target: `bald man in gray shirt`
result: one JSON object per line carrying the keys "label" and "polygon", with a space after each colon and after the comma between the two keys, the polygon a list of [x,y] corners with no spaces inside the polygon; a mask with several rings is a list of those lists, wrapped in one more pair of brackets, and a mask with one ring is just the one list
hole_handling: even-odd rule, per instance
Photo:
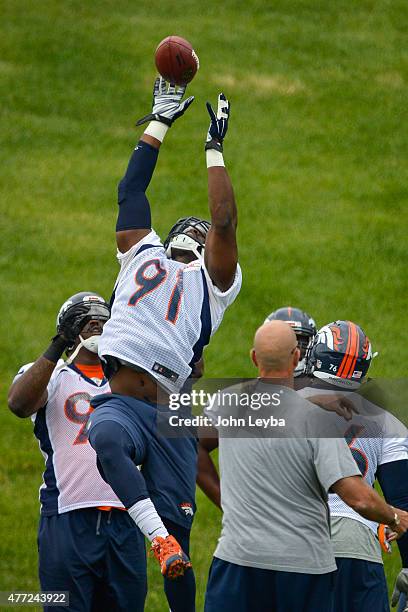
{"label": "bald man in gray shirt", "polygon": [[[333,605],[333,587],[336,565],[330,538],[330,527],[327,500],[329,491],[333,491],[364,517],[390,525],[400,536],[408,529],[408,513],[396,510],[384,502],[373,489],[364,482],[344,438],[324,437],[321,429],[322,410],[297,395],[293,388],[293,373],[299,358],[296,337],[288,323],[273,321],[261,326],[255,337],[252,358],[261,376],[252,388],[253,393],[279,397],[279,403],[270,410],[276,422],[285,423],[281,433],[271,436],[260,430],[258,435],[244,427],[239,433],[231,433],[231,427],[220,425],[219,417],[227,415],[221,401],[211,412],[213,422],[219,430],[219,456],[221,487],[221,503],[223,511],[222,530],[211,567],[204,612],[331,612]],[[228,389],[223,393],[247,393],[248,385]]]}

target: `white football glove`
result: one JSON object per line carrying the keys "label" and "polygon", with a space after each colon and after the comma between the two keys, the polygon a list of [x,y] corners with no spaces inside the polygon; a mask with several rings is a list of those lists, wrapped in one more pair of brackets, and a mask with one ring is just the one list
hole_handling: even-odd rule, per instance
{"label": "white football glove", "polygon": [[[391,604],[393,607],[397,605],[399,601],[401,593],[408,597],[408,568],[402,568],[396,579],[392,595]],[[407,603],[404,612],[408,612],[408,598]]]}
{"label": "white football glove", "polygon": [[228,123],[230,112],[230,104],[223,93],[220,93],[218,97],[218,104],[217,113],[216,115],[209,101],[206,103],[207,109],[211,120],[207,135],[205,150],[214,149],[222,153],[223,149],[222,144],[228,128]]}
{"label": "white football glove", "polygon": [[177,86],[169,84],[161,77],[157,77],[154,84],[152,113],[144,117],[137,121],[136,125],[141,125],[152,120],[161,122],[169,126],[178,118],[184,114],[184,113],[194,100],[194,96],[189,97],[183,101],[181,101],[186,90],[186,86]]}

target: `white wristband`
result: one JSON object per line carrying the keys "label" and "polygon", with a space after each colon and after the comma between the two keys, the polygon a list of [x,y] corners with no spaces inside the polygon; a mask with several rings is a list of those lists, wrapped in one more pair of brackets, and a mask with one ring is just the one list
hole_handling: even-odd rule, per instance
{"label": "white wristband", "polygon": [[165,136],[169,128],[169,126],[164,123],[157,121],[151,121],[146,129],[143,133],[151,136],[155,138],[161,142],[163,142]]}
{"label": "white wristband", "polygon": [[165,538],[168,536],[168,532],[165,527],[152,502],[150,498],[145,498],[135,503],[133,506],[128,509],[128,513],[145,536],[151,541],[158,536]]}
{"label": "white wristband", "polygon": [[222,153],[213,149],[208,149],[206,152],[206,158],[207,168],[214,167],[225,167],[225,165]]}

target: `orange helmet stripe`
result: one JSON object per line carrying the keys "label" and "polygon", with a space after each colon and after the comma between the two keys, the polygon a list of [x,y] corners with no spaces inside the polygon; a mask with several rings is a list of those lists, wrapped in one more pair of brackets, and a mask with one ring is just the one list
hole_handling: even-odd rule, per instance
{"label": "orange helmet stripe", "polygon": [[359,335],[358,330],[354,323],[348,322],[349,330],[349,340],[345,357],[342,362],[337,375],[343,378],[350,378],[353,374],[358,355],[359,347]]}
{"label": "orange helmet stripe", "polygon": [[348,322],[350,340],[350,344],[348,353],[347,360],[344,365],[344,367],[341,376],[343,378],[348,378],[348,373],[353,360],[355,348],[355,330],[354,325],[350,322]]}
{"label": "orange helmet stripe", "polygon": [[350,370],[348,374],[348,378],[350,378],[353,376],[357,361],[360,348],[360,334],[358,333],[358,329],[357,325],[352,324],[355,329],[356,335],[356,346],[354,350],[354,354],[353,361],[350,367]]}
{"label": "orange helmet stripe", "polygon": [[348,337],[346,350],[343,358],[337,372],[337,376],[342,377],[343,377],[343,372],[347,362],[349,359],[351,341],[350,324],[348,323],[349,328],[349,332]]}
{"label": "orange helmet stripe", "polygon": [[353,327],[355,332],[355,346],[353,355],[353,359],[351,363],[350,368],[346,375],[348,377],[346,378],[351,378],[354,372],[359,352],[360,344],[360,340],[358,330],[358,329],[353,323]]}

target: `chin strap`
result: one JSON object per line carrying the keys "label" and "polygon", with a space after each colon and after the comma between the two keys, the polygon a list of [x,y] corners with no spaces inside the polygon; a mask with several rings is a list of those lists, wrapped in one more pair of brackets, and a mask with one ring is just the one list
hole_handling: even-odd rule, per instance
{"label": "chin strap", "polygon": [[98,347],[100,335],[95,335],[90,337],[84,340],[80,334],[79,336],[80,342],[74,351],[67,359],[63,365],[68,365],[72,363],[75,358],[78,354],[82,347],[86,348],[88,350],[93,353],[98,354]]}

